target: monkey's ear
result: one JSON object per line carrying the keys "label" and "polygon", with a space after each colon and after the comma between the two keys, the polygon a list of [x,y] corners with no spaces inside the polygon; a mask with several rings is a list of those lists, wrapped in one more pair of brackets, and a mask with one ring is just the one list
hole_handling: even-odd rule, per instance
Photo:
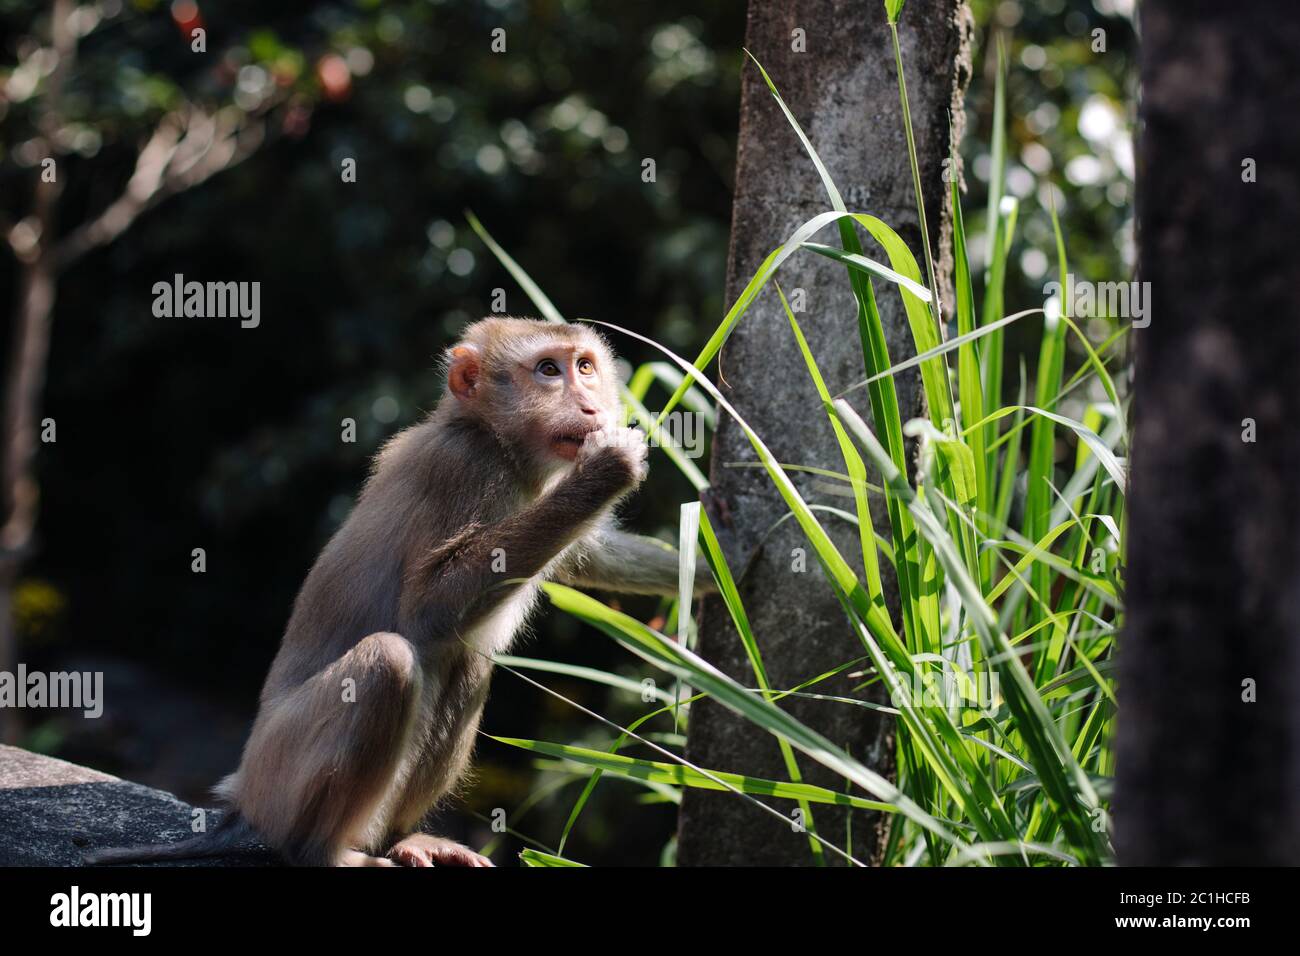
{"label": "monkey's ear", "polygon": [[477,392],[481,368],[479,359],[480,355],[479,349],[474,345],[462,344],[451,349],[451,362],[448,374],[448,388],[460,401],[468,401],[474,398]]}

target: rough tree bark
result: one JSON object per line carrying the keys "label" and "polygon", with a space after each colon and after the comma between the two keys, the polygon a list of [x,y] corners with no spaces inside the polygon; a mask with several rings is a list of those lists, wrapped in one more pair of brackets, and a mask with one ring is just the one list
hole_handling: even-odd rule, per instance
{"label": "rough tree bark", "polygon": [[[1222,4],[1202,0],[1147,0],[1142,7],[1142,95],[1138,209],[1140,270],[1154,301],[1150,327],[1138,331],[1127,625],[1122,642],[1116,833],[1120,861],[1127,864],[1300,864],[1300,567],[1300,388],[1300,332],[1294,301],[1300,278],[1293,240],[1300,228],[1300,128],[1300,75],[1294,70],[1300,27],[1290,3]],[[1243,701],[1246,680],[1257,682],[1257,702]]]}
{"label": "rough tree bark", "polygon": [[[871,212],[892,225],[924,261],[889,31],[881,3],[856,0],[750,0],[745,45],[768,71],[836,181],[850,211]],[[715,500],[725,503],[731,522],[713,515],[734,570],[763,542],[763,548],[740,588],[774,688],[788,688],[863,654],[799,529],[791,520],[764,538],[787,510],[763,470],[732,465],[757,460],[750,445],[735,423],[723,419],[716,436],[710,477]],[[726,296],[734,302],[765,257],[804,221],[831,207],[815,170],[756,69],[748,67],[743,78],[735,197]],[[843,470],[842,458],[775,292],[768,291],[754,303],[720,354],[725,394],[782,461]],[[939,286],[946,291],[950,281],[950,209],[941,163],[949,154],[949,115],[960,125],[962,96],[969,76],[970,17],[963,0],[934,0],[908,5],[899,27]],[[688,790],[681,809],[678,858],[681,865],[806,865],[812,862],[807,836],[731,795]],[[844,267],[812,254],[796,255],[777,276],[787,294],[797,287],[806,292],[806,310],[799,318],[832,393],[865,377],[855,303]],[[781,779],[788,777],[775,739],[708,700],[693,705],[686,756],[700,766]],[[788,697],[781,705],[877,770],[892,773],[892,724],[864,708]],[[704,657],[750,687],[754,677],[724,606],[711,600],[703,607],[699,646]],[[893,360],[916,352],[896,291],[877,284],[877,297]],[[854,856],[869,860],[876,851],[876,820],[855,810],[852,822]],[[840,809],[818,806],[813,817],[820,835],[843,847],[848,820]],[[806,500],[853,508],[819,479],[792,473]],[[904,419],[923,410],[918,377],[908,372],[897,379]],[[828,518],[826,524],[847,559],[859,552],[855,528]],[[842,780],[801,755],[803,780],[841,789]],[[848,694],[857,680],[845,675],[818,685],[819,694]],[[795,548],[808,550],[806,572],[795,571]],[[878,529],[889,535],[885,508],[876,500]],[[794,30],[803,29],[807,52],[793,50]],[[865,416],[870,412],[865,390],[858,390],[856,405]],[[897,620],[897,592],[886,582],[887,597]],[[818,240],[839,243],[833,225]],[[863,241],[868,255],[879,257],[868,236]]]}

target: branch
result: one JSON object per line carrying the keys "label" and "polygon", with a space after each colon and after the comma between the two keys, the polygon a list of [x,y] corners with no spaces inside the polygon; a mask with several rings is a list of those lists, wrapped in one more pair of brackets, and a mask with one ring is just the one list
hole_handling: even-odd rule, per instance
{"label": "branch", "polygon": [[124,192],[97,216],[78,227],[57,243],[53,251],[55,270],[61,272],[88,252],[111,242],[124,232],[146,211],[165,199],[199,185],[218,173],[238,165],[259,149],[267,139],[269,114],[274,104],[253,117],[228,108],[211,113],[189,104],[164,116],[143,147]]}

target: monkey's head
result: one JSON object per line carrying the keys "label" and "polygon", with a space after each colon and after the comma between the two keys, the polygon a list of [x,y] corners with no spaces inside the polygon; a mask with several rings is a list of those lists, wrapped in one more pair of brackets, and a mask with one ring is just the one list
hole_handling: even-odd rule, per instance
{"label": "monkey's head", "polygon": [[511,451],[543,470],[574,460],[588,433],[622,424],[617,375],[612,352],[599,334],[585,325],[553,323],[541,320],[492,317],[470,324],[460,341],[448,351],[448,392],[454,399],[458,413],[490,428]]}

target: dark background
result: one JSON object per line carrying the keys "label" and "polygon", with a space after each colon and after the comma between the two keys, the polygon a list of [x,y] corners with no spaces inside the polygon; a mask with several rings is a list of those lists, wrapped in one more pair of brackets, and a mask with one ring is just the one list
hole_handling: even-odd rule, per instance
{"label": "dark background", "polygon": [[[203,800],[206,789],[233,767],[296,589],[324,541],[342,521],[377,446],[438,402],[438,352],[504,288],[509,313],[536,311],[465,223],[470,208],[566,314],[615,321],[691,356],[721,319],[745,12],[742,2],[454,2],[99,4],[104,20],[82,40],[70,91],[59,230],[70,230],[120,193],[156,117],[182,99],[252,110],[290,94],[272,115],[274,138],[243,164],[149,211],[118,240],[80,260],[60,281],[43,414],[57,420],[58,442],[41,446],[37,465],[42,497],[37,546],[16,594],[21,659],[31,668],[104,670],[107,706],[102,720],[28,714],[21,744]],[[1037,304],[1055,263],[1045,191],[1055,189],[1077,274],[1117,276],[1131,266],[1131,26],[1119,1],[977,2],[977,74],[968,101],[966,225],[973,237],[982,230],[991,112],[990,35],[1001,27],[1009,43],[1010,189],[1023,203],[1006,311]],[[39,96],[22,96],[21,70],[44,29],[45,4],[0,0],[1,209],[10,224],[26,216],[39,162],[25,147],[39,121]],[[580,784],[571,783],[520,820],[515,809],[548,780],[525,754],[482,740],[476,782],[447,826],[476,844],[491,836],[474,815],[505,807],[513,825],[553,847]],[[565,853],[584,862],[655,863],[673,831],[673,805],[635,806],[645,791],[612,780],[599,787]],[[498,674],[483,725],[486,732],[601,746],[609,731],[508,674]],[[237,319],[154,318],[152,286],[178,273],[188,280],[261,282],[261,327],[241,330]],[[515,653],[650,676],[606,638],[547,611]],[[678,504],[694,494],[663,456],[654,457],[650,484],[625,510],[637,529],[674,538]],[[600,686],[546,675],[546,684],[618,721],[641,713],[638,701]],[[19,267],[7,253],[0,261],[5,344]],[[208,30],[207,54],[192,53],[182,28],[196,14]],[[633,341],[614,342],[633,364],[654,357]],[[1106,28],[1109,54],[1092,55],[1088,32]],[[646,620],[660,610],[651,599],[623,603]],[[641,158],[656,159],[657,183],[641,182]],[[191,572],[191,549],[206,549],[207,573]],[[507,52],[491,52],[491,30],[506,28]],[[340,441],[342,419],[356,419],[357,442]],[[356,158],[357,182],[341,182],[340,163]],[[925,15],[925,0],[911,0],[903,18]],[[1037,331],[1019,346],[1033,363]]]}

